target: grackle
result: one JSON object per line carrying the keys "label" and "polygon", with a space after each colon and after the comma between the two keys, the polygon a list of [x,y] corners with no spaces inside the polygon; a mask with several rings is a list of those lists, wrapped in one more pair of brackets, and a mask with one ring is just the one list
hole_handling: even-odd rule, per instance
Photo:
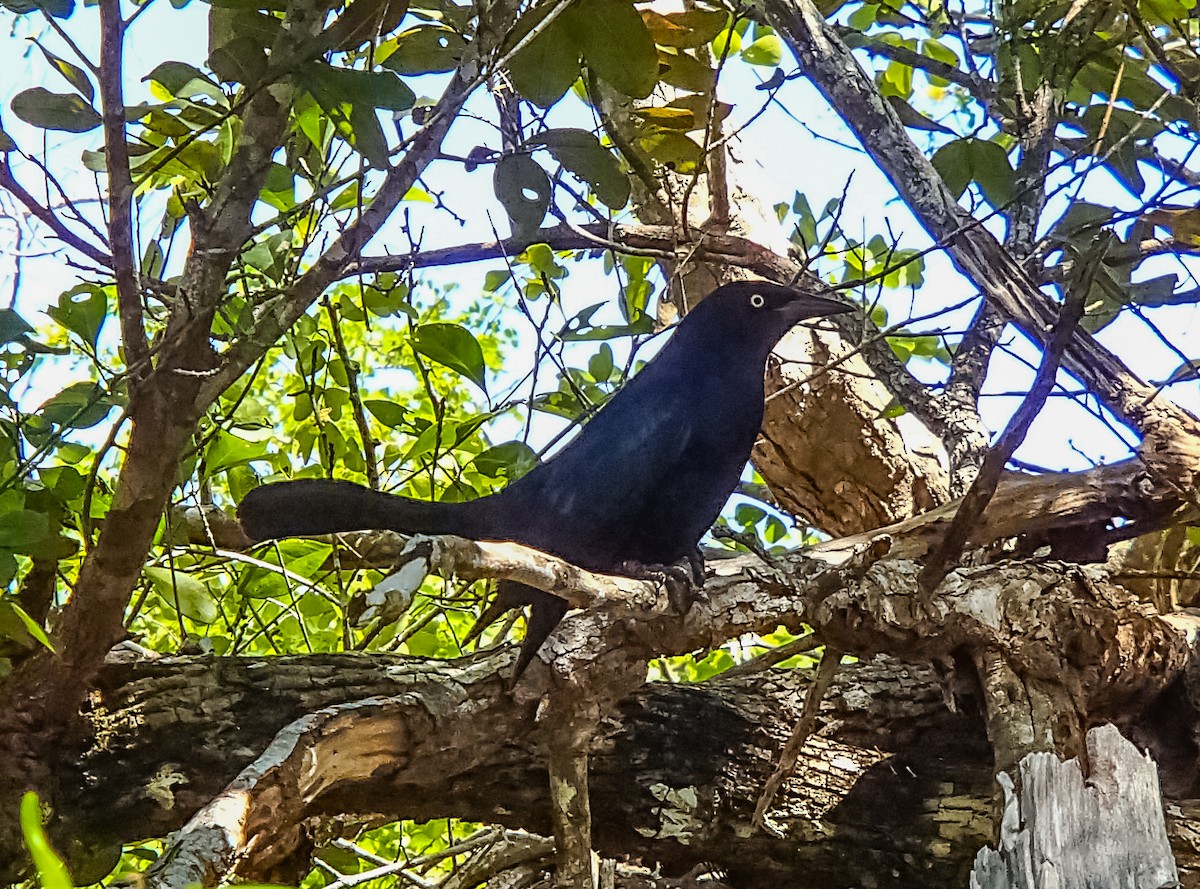
{"label": "grackle", "polygon": [[[687,558],[695,581],[702,582],[699,540],[715,520],[738,481],[760,429],[764,408],[764,366],[771,349],[790,328],[802,320],[850,311],[846,305],[762,281],[726,284],[705,298],[685,317],[661,351],[596,413],[561,451],[495,494],[464,502],[427,502],[379,492],[342,480],[299,480],[266,485],[249,492],[237,509],[241,525],[251,540],[372,529],[518,542],[545,551],[588,570],[639,576]],[[517,583],[501,583],[495,601],[471,635],[508,607],[531,604],[531,615],[513,679],[520,674],[567,609],[565,600]]]}

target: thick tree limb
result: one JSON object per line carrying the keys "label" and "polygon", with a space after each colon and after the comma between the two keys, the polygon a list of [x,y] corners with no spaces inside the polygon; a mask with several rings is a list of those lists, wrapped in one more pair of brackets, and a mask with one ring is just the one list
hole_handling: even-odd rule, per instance
{"label": "thick tree limb", "polygon": [[[597,849],[662,861],[667,873],[679,873],[706,859],[728,871],[737,886],[849,887],[865,885],[867,874],[890,873],[897,888],[963,884],[973,851],[992,839],[992,754],[970,705],[951,714],[933,671],[883,659],[844,665],[820,711],[821,728],[807,743],[798,773],[785,784],[770,817],[787,835],[785,839],[746,835],[755,800],[808,694],[803,671],[767,671],[742,680],[709,682],[702,686],[647,685],[624,702],[601,727],[593,757],[591,785]],[[363,701],[346,712],[362,713],[362,742],[342,734],[354,747],[399,739],[414,755],[400,755],[396,768],[360,782],[352,762],[345,773],[316,732],[307,770],[290,768],[271,744],[258,769],[260,785],[242,784],[246,799],[269,814],[265,822],[234,813],[221,822],[283,830],[269,821],[301,807],[311,814],[420,819],[449,816],[523,826],[545,833],[550,829],[544,765],[529,734],[532,706],[507,695],[495,675],[512,659],[495,655],[432,664],[395,656],[336,655],[300,658],[176,658],[107,667],[88,720],[103,742],[82,758],[65,750],[67,772],[91,775],[59,809],[82,822],[93,844],[170,832],[215,796],[236,775],[249,750],[263,750],[274,735],[295,737],[294,720],[322,711],[328,724],[343,701]],[[1190,758],[1175,760],[1159,744],[1171,742],[1145,725],[1137,743],[1154,747],[1169,786],[1189,781]],[[1200,856],[1187,848],[1187,814],[1177,811],[1179,855],[1194,864]],[[273,797],[301,774],[316,795]],[[409,731],[421,715],[437,724],[426,733]],[[178,773],[172,786],[151,780],[162,770]],[[1186,703],[1166,699],[1163,706],[1178,716]],[[300,764],[306,747],[302,742],[289,757]],[[395,718],[389,730],[382,721],[387,707]]]}

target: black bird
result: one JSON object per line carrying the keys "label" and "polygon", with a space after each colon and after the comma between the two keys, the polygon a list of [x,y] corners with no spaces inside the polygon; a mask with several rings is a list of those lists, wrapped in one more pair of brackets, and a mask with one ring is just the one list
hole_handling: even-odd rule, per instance
{"label": "black bird", "polygon": [[[518,542],[545,551],[591,571],[637,575],[688,558],[695,576],[700,566],[698,544],[735,488],[760,429],[764,408],[764,370],[767,357],[780,338],[801,320],[851,311],[843,304],[762,281],[725,284],[701,301],[682,321],[661,351],[587,422],[576,437],[558,453],[495,494],[464,502],[427,502],[379,492],[346,481],[300,480],[267,485],[249,492],[237,509],[241,525],[251,540],[372,529]],[[534,606],[514,675],[519,675],[567,609],[563,600],[514,582],[501,585],[490,615],[524,603]]]}

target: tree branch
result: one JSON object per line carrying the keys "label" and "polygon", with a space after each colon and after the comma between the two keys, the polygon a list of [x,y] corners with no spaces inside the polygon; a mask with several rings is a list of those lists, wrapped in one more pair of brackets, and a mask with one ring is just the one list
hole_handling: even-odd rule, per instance
{"label": "tree branch", "polygon": [[[1042,343],[1055,320],[1054,308],[1020,266],[983,226],[960,207],[926,156],[911,140],[895,113],[845,45],[810,0],[764,0],[767,17],[795,53],[805,73],[857,135],[863,147],[884,172],[919,221],[993,303],[1032,337]],[[1064,364],[1116,414],[1144,432],[1157,434],[1168,440],[1200,432],[1196,419],[1180,408],[1156,399],[1157,391],[1138,378],[1118,358],[1083,331],[1076,331],[1064,354]]]}
{"label": "tree branch", "polygon": [[25,207],[28,212],[49,227],[54,234],[66,244],[97,264],[108,269],[113,268],[113,257],[85,241],[66,227],[54,212],[31,195],[16,179],[11,169],[8,153],[1,153],[0,158],[0,186],[9,192]]}
{"label": "tree branch", "polygon": [[1041,411],[1054,384],[1063,353],[1082,315],[1092,279],[1103,255],[1102,250],[1090,258],[1078,281],[1067,293],[1059,319],[1045,348],[1041,364],[1028,393],[995,444],[988,452],[973,483],[963,498],[941,545],[929,555],[922,569],[920,583],[925,592],[932,591],[943,579],[962,553],[973,526],[979,521],[996,490],[1007,462],[1023,441],[1032,423]]}
{"label": "tree branch", "polygon": [[[199,401],[205,405],[215,399],[257,361],[308,309],[329,285],[342,278],[365,246],[387,220],[427,166],[439,154],[442,141],[466,100],[477,84],[477,79],[465,77],[461,67],[454,75],[430,117],[411,139],[401,160],[391,168],[371,202],[287,292],[264,302],[257,312],[253,328],[236,342],[225,355],[221,365],[200,390]],[[470,64],[478,65],[473,56]]]}
{"label": "tree branch", "polygon": [[149,348],[143,320],[144,309],[134,248],[132,207],[133,190],[126,137],[125,105],[123,97],[123,52],[125,24],[121,14],[120,0],[99,0],[101,35],[99,82],[102,104],[106,167],[108,176],[108,230],[116,288],[122,341],[126,362],[135,381],[145,379],[152,371],[149,360]]}

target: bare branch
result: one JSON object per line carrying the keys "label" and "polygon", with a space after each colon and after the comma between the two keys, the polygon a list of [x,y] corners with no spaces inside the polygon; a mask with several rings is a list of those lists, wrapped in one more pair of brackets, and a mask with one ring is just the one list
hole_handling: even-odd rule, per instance
{"label": "bare branch", "polygon": [[121,14],[120,0],[99,0],[101,35],[99,81],[102,104],[106,165],[108,176],[108,230],[110,246],[113,252],[112,267],[114,271],[122,339],[126,362],[136,380],[144,379],[152,370],[149,361],[149,348],[143,320],[143,305],[133,241],[133,190],[125,128],[126,124],[122,80],[125,24]]}
{"label": "bare branch", "polygon": [[815,730],[820,705],[839,668],[844,653],[835,648],[826,647],[814,681],[807,691],[801,716],[784,747],[775,770],[765,783],[755,808],[753,823],[760,828],[766,826],[766,817],[776,795],[794,768],[805,743]]}
{"label": "bare branch", "polygon": [[941,546],[931,553],[921,572],[920,582],[923,589],[929,592],[943,580],[951,564],[959,558],[974,525],[978,522],[994,494],[1008,460],[1023,441],[1033,421],[1041,411],[1054,384],[1063,353],[1083,313],[1091,282],[1103,254],[1102,249],[1091,257],[1075,286],[1067,293],[1059,318],[1044,352],[1042,361],[1028,394],[993,447],[988,452],[973,483],[963,499]]}
{"label": "bare branch", "polygon": [[[839,112],[912,211],[938,243],[945,244],[954,260],[985,294],[1028,335],[1042,342],[1055,321],[1054,307],[1011,255],[975,220],[960,207],[925,154],[912,141],[891,106],[883,98],[872,80],[865,74],[846,45],[809,0],[766,0],[767,17],[795,52],[805,73]],[[1083,331],[1076,331],[1064,354],[1064,364],[1122,418],[1145,431],[1176,439],[1184,430],[1197,430],[1197,420],[1176,406],[1160,402],[1152,405],[1157,392],[1136,376],[1122,361]]]}
{"label": "bare branch", "polygon": [[0,186],[12,194],[31,214],[48,226],[59,239],[102,267],[109,269],[113,268],[113,258],[72,232],[52,210],[33,197],[16,179],[10,166],[8,153],[0,154]]}

